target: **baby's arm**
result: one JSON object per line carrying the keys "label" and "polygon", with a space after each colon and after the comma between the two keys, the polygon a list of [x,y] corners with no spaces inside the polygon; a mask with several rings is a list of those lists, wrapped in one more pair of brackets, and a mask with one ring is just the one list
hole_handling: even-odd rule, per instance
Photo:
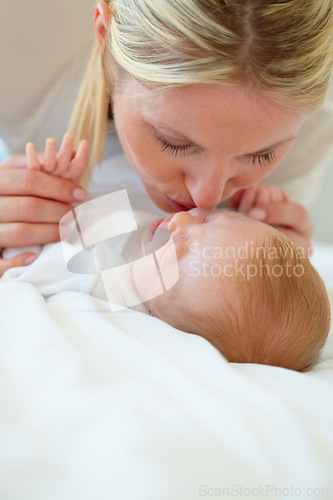
{"label": "baby's arm", "polygon": [[89,150],[87,141],[80,141],[77,152],[73,152],[73,138],[71,134],[65,133],[58,155],[56,151],[56,141],[52,138],[47,139],[45,148],[45,152],[43,156],[38,156],[35,147],[33,143],[27,143],[26,147],[27,163],[29,168],[43,171],[59,177],[68,178],[76,182],[79,180],[86,166]]}
{"label": "baby's arm", "polygon": [[255,207],[259,205],[264,205],[274,203],[291,202],[289,195],[284,191],[271,184],[265,183],[261,183],[246,189],[242,189],[236,192],[228,201],[228,206],[237,210],[237,211],[257,218],[252,211],[258,210]]}

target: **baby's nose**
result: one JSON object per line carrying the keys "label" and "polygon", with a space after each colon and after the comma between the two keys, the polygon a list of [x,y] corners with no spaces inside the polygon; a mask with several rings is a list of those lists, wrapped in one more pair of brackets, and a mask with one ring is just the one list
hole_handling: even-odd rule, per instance
{"label": "baby's nose", "polygon": [[191,215],[186,212],[177,212],[172,218],[168,225],[168,230],[171,232],[175,231],[177,228],[181,228],[186,226],[190,224],[191,220],[193,219]]}

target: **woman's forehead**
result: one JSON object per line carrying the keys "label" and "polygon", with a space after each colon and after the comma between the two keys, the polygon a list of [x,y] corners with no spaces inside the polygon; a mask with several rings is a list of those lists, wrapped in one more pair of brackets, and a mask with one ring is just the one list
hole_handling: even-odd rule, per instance
{"label": "woman's forehead", "polygon": [[202,149],[209,150],[228,138],[230,145],[230,153],[249,155],[258,151],[271,149],[277,144],[293,140],[297,133],[302,122],[303,116],[264,97],[260,98],[245,88],[216,86],[185,87],[163,92],[145,90],[142,96],[138,94],[135,107],[142,118],[146,122],[175,138],[186,140]]}
{"label": "woman's forehead", "polygon": [[208,106],[214,108],[222,106],[226,109],[241,111],[245,103],[250,106],[263,112],[279,112],[291,117],[300,112],[278,103],[256,89],[247,85],[237,86],[198,84],[170,87],[166,89],[157,87],[149,88],[132,78],[128,80],[127,92],[132,92],[133,96],[139,99],[141,104],[148,110],[158,111],[160,107],[169,106],[173,103],[181,103],[180,111],[189,107],[198,108],[202,110]]}

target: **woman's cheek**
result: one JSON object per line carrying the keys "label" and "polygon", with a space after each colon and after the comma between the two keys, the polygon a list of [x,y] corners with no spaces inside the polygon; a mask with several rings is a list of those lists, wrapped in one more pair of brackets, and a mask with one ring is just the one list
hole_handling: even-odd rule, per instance
{"label": "woman's cheek", "polygon": [[136,130],[131,129],[135,124],[134,124],[128,129],[128,133],[121,141],[125,151],[132,165],[139,175],[142,175],[155,178],[157,176],[158,178],[162,170],[158,168],[160,164],[158,152],[156,144],[152,144],[152,140],[145,134],[136,132],[141,129],[138,125]]}

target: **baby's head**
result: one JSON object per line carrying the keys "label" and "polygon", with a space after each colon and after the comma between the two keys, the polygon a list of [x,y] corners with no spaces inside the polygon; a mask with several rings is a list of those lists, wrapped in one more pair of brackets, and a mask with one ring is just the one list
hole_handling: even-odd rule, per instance
{"label": "baby's head", "polygon": [[[175,285],[163,294],[146,302],[151,314],[181,330],[203,336],[215,346],[230,362],[256,363],[274,365],[305,372],[314,366],[328,334],[330,325],[330,306],[325,287],[319,275],[303,252],[287,237],[270,226],[234,212],[196,209],[171,215],[158,226],[171,231],[178,261],[179,279]],[[159,262],[165,268],[172,265],[172,252],[167,248]],[[142,279],[139,271],[134,279],[139,290]]]}

